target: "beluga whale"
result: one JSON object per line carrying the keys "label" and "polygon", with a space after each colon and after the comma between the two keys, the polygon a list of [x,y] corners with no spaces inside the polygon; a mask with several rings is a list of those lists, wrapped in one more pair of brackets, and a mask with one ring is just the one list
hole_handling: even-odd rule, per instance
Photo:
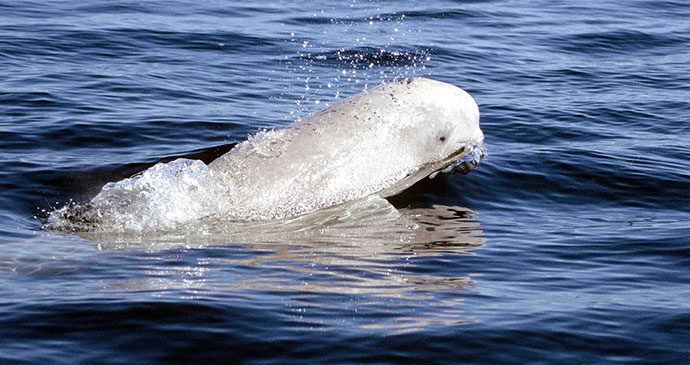
{"label": "beluga whale", "polygon": [[260,131],[207,165],[201,161],[184,159],[158,164],[130,178],[107,184],[89,203],[68,205],[49,214],[46,224],[48,229],[79,231],[157,231],[173,229],[207,219],[224,220],[231,222],[264,221],[287,219],[371,196],[388,197],[399,193],[424,178],[433,177],[440,172],[470,172],[483,158],[483,134],[480,128],[478,106],[472,97],[462,89],[444,82],[418,77],[386,83],[337,102],[308,118],[299,120],[280,129]]}

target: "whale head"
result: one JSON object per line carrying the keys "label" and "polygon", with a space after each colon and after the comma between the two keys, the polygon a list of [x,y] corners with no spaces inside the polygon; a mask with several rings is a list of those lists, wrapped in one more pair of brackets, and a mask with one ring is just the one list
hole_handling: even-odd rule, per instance
{"label": "whale head", "polygon": [[[383,191],[382,196],[394,195],[427,176],[433,178],[440,172],[469,172],[480,162],[484,155],[483,143],[484,135],[480,128],[480,114],[477,104],[470,94],[458,87],[447,83],[426,78],[417,77],[383,85],[369,92],[371,94],[389,96],[394,98],[388,109],[393,116],[388,119],[393,119],[398,131],[396,142],[404,146],[399,152],[416,156],[418,162],[417,167],[405,178]],[[383,104],[378,99],[376,103]]]}
{"label": "whale head", "polygon": [[424,114],[424,123],[420,126],[421,130],[417,131],[417,138],[424,137],[420,142],[428,148],[431,147],[429,161],[439,161],[448,159],[454,156],[469,152],[468,148],[481,144],[484,138],[483,133],[480,128],[480,115],[478,106],[472,96],[462,89],[450,84],[426,78],[410,78],[401,82],[411,86],[418,105],[417,110],[421,110]]}

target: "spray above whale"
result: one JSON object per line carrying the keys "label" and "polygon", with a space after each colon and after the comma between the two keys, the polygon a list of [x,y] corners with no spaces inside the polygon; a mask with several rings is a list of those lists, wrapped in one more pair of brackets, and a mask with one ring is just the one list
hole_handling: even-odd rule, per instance
{"label": "spray above whale", "polygon": [[483,156],[480,146],[484,137],[479,125],[479,110],[473,98],[462,89],[446,83],[425,78],[411,78],[386,84],[342,100],[308,118],[297,121],[281,129],[259,132],[208,165],[198,160],[181,159],[168,163],[156,165],[133,177],[105,185],[100,193],[85,205],[69,205],[50,213],[46,225],[48,229],[82,231],[95,230],[114,231],[155,231],[173,229],[193,222],[211,218],[232,221],[266,221],[294,217],[373,195],[386,197],[397,194],[425,177],[454,170],[467,172],[476,166]]}

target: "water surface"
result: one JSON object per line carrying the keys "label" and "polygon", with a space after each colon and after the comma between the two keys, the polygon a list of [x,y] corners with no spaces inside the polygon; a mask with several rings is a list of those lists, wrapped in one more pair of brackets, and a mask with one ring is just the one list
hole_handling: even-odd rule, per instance
{"label": "water surface", "polygon": [[[178,2],[0,2],[0,257],[0,358],[4,362],[56,363],[93,362],[119,363],[263,360],[267,362],[415,362],[680,363],[689,356],[690,173],[690,87],[690,6],[680,1],[526,2],[482,1],[301,3],[286,1],[246,4]],[[183,157],[210,161],[258,130],[277,128],[381,82],[408,76],[427,76],[465,88],[479,103],[489,156],[472,174],[442,176],[422,182],[389,202],[373,199],[357,209],[355,217],[336,214],[306,226],[251,227],[227,233],[211,223],[205,232],[137,236],[58,233],[41,229],[45,213],[71,201],[86,202],[108,182],[123,179],[156,163]]]}

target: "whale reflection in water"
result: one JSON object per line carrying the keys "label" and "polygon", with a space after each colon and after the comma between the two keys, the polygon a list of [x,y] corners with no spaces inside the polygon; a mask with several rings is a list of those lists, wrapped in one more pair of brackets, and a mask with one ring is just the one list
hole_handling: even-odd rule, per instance
{"label": "whale reflection in water", "polygon": [[[392,318],[350,318],[351,325],[366,328],[399,331],[414,331],[429,325],[459,325],[467,320],[462,313],[462,293],[475,283],[461,266],[448,271],[424,270],[423,267],[434,267],[460,255],[472,255],[472,251],[482,246],[485,242],[476,212],[463,207],[436,205],[420,208],[396,208],[382,198],[371,197],[343,207],[327,209],[293,219],[278,222],[232,225],[219,221],[206,221],[198,233],[183,231],[166,235],[137,235],[90,232],[77,234],[81,237],[99,241],[98,248],[105,250],[118,250],[137,246],[151,253],[154,260],[167,260],[170,253],[178,256],[182,246],[187,258],[199,257],[203,265],[192,259],[173,265],[147,265],[146,279],[118,280],[112,283],[118,290],[145,291],[157,292],[171,290],[200,293],[215,291],[241,296],[249,292],[273,293],[285,298],[287,307],[310,308],[309,297],[326,296],[341,297],[362,314],[371,306],[390,306],[419,307],[414,315]],[[306,321],[320,321],[320,327],[336,319],[310,316]],[[426,307],[430,301],[435,303],[433,310]],[[237,275],[231,275],[233,268],[240,268]]]}
{"label": "whale reflection in water", "polygon": [[193,248],[229,244],[259,244],[264,247],[300,245],[333,242],[338,250],[352,246],[362,250],[387,251],[393,250],[397,253],[413,253],[420,249],[428,253],[457,252],[458,247],[464,250],[480,247],[484,242],[476,213],[470,209],[456,206],[434,205],[428,207],[406,208],[396,208],[387,200],[374,195],[369,197],[328,208],[293,218],[271,221],[243,222],[230,222],[220,219],[207,219],[179,229],[163,232],[74,232],[79,236],[97,243],[99,249],[121,249],[144,246],[149,250],[159,250],[183,246]]}

